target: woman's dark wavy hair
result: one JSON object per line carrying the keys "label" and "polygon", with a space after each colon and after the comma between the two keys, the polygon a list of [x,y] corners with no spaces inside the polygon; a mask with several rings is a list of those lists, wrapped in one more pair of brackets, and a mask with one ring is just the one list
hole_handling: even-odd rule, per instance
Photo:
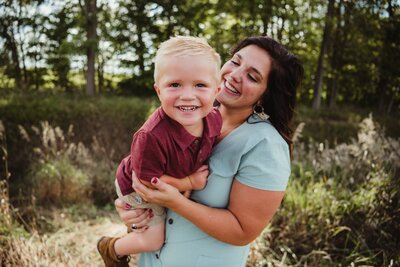
{"label": "woman's dark wavy hair", "polygon": [[290,124],[294,114],[294,109],[296,102],[296,91],[303,79],[304,71],[301,61],[294,55],[289,52],[284,46],[273,39],[265,36],[260,36],[258,37],[249,37],[241,41],[232,51],[234,54],[243,48],[250,45],[255,45],[266,51],[272,60],[270,72],[268,75],[267,90],[261,98],[261,104],[264,108],[265,112],[270,116],[269,120],[288,144],[292,152],[292,138],[293,132],[290,126]]}

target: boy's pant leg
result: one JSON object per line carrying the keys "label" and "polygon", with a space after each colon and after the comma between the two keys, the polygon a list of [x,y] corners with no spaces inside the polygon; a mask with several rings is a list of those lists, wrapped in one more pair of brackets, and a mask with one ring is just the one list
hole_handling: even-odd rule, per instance
{"label": "boy's pant leg", "polygon": [[118,183],[116,179],[115,181],[115,185],[117,194],[119,198],[120,199],[131,206],[134,209],[140,208],[145,209],[145,208],[154,210],[153,211],[154,217],[149,221],[148,226],[156,225],[157,224],[162,223],[165,221],[166,215],[165,208],[156,204],[149,203],[145,201],[135,192],[123,196]]}

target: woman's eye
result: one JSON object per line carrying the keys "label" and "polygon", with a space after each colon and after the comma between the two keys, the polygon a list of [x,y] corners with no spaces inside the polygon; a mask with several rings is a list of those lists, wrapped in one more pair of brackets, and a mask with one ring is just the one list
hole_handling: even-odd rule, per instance
{"label": "woman's eye", "polygon": [[181,85],[178,83],[174,83],[170,84],[170,87],[178,87]]}
{"label": "woman's eye", "polygon": [[237,66],[240,64],[236,61],[232,59],[231,62],[233,64]]}
{"label": "woman's eye", "polygon": [[196,87],[207,87],[207,85],[203,83],[200,83],[196,84]]}
{"label": "woman's eye", "polygon": [[257,82],[257,80],[252,74],[248,74],[249,79],[254,82]]}

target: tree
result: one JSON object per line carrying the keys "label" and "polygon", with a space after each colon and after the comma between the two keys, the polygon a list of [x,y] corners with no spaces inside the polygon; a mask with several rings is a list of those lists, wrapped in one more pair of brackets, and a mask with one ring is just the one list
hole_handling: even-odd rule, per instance
{"label": "tree", "polygon": [[87,58],[86,81],[86,94],[90,96],[94,96],[96,89],[95,80],[96,70],[95,66],[96,60],[96,53],[98,40],[97,39],[97,0],[84,0],[84,4],[79,0],[80,6],[85,19],[86,39],[86,54]]}
{"label": "tree", "polygon": [[377,91],[379,99],[378,107],[381,112],[389,112],[391,111],[396,94],[400,89],[400,85],[399,81],[400,73],[398,63],[400,60],[400,47],[399,43],[400,39],[400,21],[399,14],[395,14],[396,3],[392,0],[388,0],[387,5],[387,16],[383,22],[383,44],[380,52],[379,73],[379,78],[377,84]]}
{"label": "tree", "polygon": [[72,93],[72,86],[68,77],[71,67],[71,56],[75,47],[68,40],[70,28],[71,29],[77,25],[76,17],[76,13],[73,5],[67,3],[58,10],[54,12],[52,15],[45,19],[44,24],[46,25],[45,34],[48,39],[47,51],[47,63],[55,74],[56,78],[54,84],[56,88],[60,88],[68,93]]}
{"label": "tree", "polygon": [[339,75],[341,71],[343,63],[343,52],[346,45],[345,37],[347,30],[351,26],[344,23],[348,20],[344,20],[343,17],[344,16],[348,17],[350,13],[345,11],[343,16],[342,13],[342,9],[344,6],[344,0],[340,0],[334,12],[335,12],[336,26],[334,29],[333,37],[332,52],[330,59],[331,74],[327,84],[328,98],[328,104],[329,108],[336,108],[336,102],[337,98],[340,79]]}
{"label": "tree", "polygon": [[27,79],[27,71],[26,67],[24,46],[25,36],[22,31],[26,23],[26,6],[35,1],[27,1],[11,0],[0,3],[0,31],[1,37],[4,41],[4,45],[2,53],[3,63],[6,67],[6,75],[15,79],[17,90],[25,89],[28,82]]}
{"label": "tree", "polygon": [[326,16],[325,24],[323,34],[318,61],[318,64],[316,72],[315,81],[314,91],[314,95],[312,107],[314,109],[319,109],[321,101],[322,82],[323,78],[324,70],[324,60],[329,45],[332,25],[334,6],[335,0],[329,0]]}

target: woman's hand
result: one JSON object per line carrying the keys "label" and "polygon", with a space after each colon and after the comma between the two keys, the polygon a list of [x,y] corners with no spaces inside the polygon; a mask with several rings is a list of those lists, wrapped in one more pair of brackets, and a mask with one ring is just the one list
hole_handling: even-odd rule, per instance
{"label": "woman's hand", "polygon": [[156,189],[149,188],[142,184],[133,171],[132,173],[132,186],[136,193],[137,193],[145,200],[151,203],[154,203],[167,208],[172,208],[183,199],[186,199],[176,188],[170,185],[155,177],[151,181],[152,186]]}
{"label": "woman's hand", "polygon": [[130,205],[126,203],[119,199],[116,199],[114,204],[115,204],[116,209],[121,219],[128,228],[131,228],[134,223],[138,229],[131,229],[136,231],[137,232],[142,232],[146,230],[147,230],[148,226],[147,225],[151,218],[150,216],[152,212],[151,210],[147,209],[132,209]]}

